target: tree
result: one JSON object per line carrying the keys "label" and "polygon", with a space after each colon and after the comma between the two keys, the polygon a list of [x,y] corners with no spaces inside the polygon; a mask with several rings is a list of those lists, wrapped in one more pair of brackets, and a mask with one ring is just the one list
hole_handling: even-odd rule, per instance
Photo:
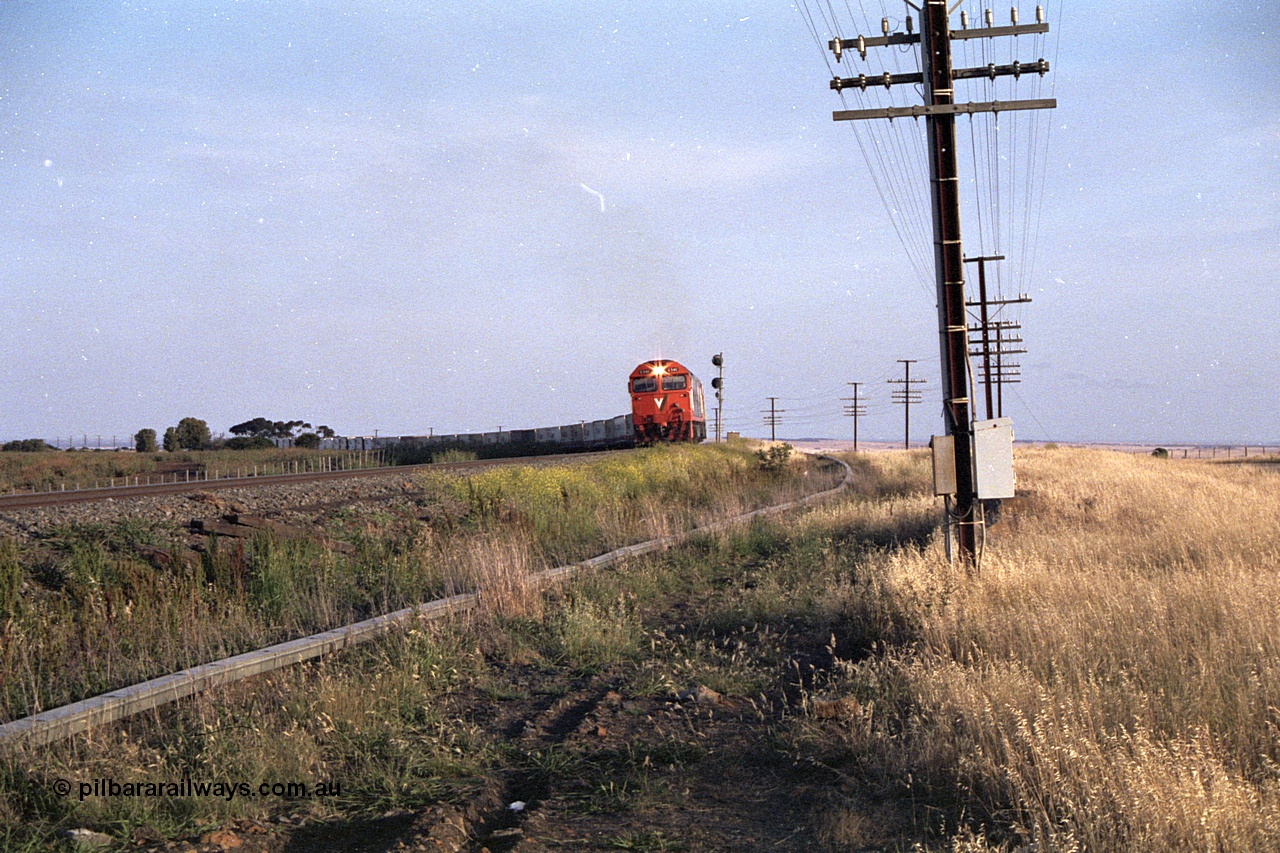
{"label": "tree", "polygon": [[321,441],[320,436],[313,432],[304,432],[294,438],[294,447],[313,449],[317,448]]}
{"label": "tree", "polygon": [[301,420],[291,420],[289,421],[278,421],[273,423],[274,433],[273,437],[282,438],[292,438],[294,428],[310,429],[311,425]]}
{"label": "tree", "polygon": [[0,450],[8,452],[35,452],[55,449],[41,439],[26,439],[24,440],[15,440],[7,442],[0,446]]}
{"label": "tree", "polygon": [[255,437],[259,436],[270,437],[273,429],[273,422],[263,417],[256,417],[252,419],[230,427],[229,432],[236,436]]}
{"label": "tree", "polygon": [[213,440],[207,423],[203,420],[192,417],[188,417],[180,420],[176,428],[175,436],[178,447],[185,450],[198,450],[210,448]]}
{"label": "tree", "polygon": [[[233,426],[228,430],[235,436],[254,438],[258,437],[275,438],[294,438],[294,429],[312,430],[311,424],[302,420],[274,421],[261,417],[256,417],[249,420]],[[323,434],[329,427],[321,427],[319,431]],[[331,432],[326,437],[333,437]]]}
{"label": "tree", "polygon": [[177,435],[177,429],[174,427],[168,427],[165,432],[163,438],[163,449],[168,452],[172,452],[179,449],[179,445]]}
{"label": "tree", "polygon": [[270,438],[260,435],[258,436],[237,436],[227,440],[222,446],[229,450],[266,449],[276,447]]}
{"label": "tree", "polygon": [[136,451],[140,453],[151,453],[157,451],[157,435],[154,429],[145,428],[138,431],[134,437]]}

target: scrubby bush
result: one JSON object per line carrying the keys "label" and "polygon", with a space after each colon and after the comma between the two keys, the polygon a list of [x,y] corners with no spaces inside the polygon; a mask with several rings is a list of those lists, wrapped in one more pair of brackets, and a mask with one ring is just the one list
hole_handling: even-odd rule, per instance
{"label": "scrubby bush", "polygon": [[198,450],[209,449],[212,444],[211,433],[207,423],[203,420],[192,417],[187,417],[180,420],[175,430],[175,436],[178,447],[185,450]]}
{"label": "scrubby bush", "polygon": [[24,440],[16,440],[7,442],[0,446],[0,450],[6,451],[23,452],[32,452],[56,449],[40,439],[28,439]]}
{"label": "scrubby bush", "polygon": [[269,438],[260,435],[258,436],[237,436],[223,442],[222,446],[227,449],[235,450],[265,449],[274,447],[273,442]]}
{"label": "scrubby bush", "polygon": [[158,448],[156,430],[145,428],[138,431],[134,437],[136,451],[140,453],[148,453],[155,452]]}
{"label": "scrubby bush", "polygon": [[778,473],[786,469],[793,447],[788,444],[774,444],[766,450],[758,450],[755,455],[761,470],[770,473]]}
{"label": "scrubby bush", "polygon": [[301,448],[314,449],[319,447],[321,441],[320,436],[313,432],[305,432],[294,438],[294,446]]}

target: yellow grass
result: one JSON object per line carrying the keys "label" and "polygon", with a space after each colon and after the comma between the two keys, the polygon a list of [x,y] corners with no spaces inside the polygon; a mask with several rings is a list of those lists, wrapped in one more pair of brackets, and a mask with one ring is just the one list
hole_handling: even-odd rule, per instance
{"label": "yellow grass", "polygon": [[[882,771],[912,773],[937,792],[950,787],[972,819],[1021,827],[1014,836],[1064,850],[1280,850],[1280,488],[1280,467],[1221,465],[1084,450],[1025,450],[1017,456],[1020,495],[991,532],[979,576],[945,565],[938,547],[889,551],[872,558],[880,597],[912,634],[860,673],[864,703],[880,701],[884,718],[851,726],[848,741],[861,751],[882,750]],[[901,691],[896,706],[883,689],[887,683]]]}

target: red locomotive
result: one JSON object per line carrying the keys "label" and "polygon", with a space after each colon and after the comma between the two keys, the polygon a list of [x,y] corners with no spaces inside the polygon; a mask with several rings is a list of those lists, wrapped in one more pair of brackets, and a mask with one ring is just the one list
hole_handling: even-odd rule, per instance
{"label": "red locomotive", "polygon": [[705,407],[702,383],[687,369],[676,361],[655,360],[640,364],[630,375],[629,390],[631,395],[634,431],[637,444],[646,445],[661,441],[703,441],[706,436]]}

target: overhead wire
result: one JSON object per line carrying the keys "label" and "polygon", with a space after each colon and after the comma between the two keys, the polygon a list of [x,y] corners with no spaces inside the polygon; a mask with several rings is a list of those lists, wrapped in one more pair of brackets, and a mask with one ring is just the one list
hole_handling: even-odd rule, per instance
{"label": "overhead wire", "polygon": [[[922,157],[911,157],[899,126],[892,137],[878,128],[858,128],[856,122],[850,122],[852,132],[878,195],[915,276],[923,286],[928,280],[926,258],[918,242],[910,240],[907,235],[913,233],[923,238],[925,220],[922,213],[921,196],[921,182],[904,175],[902,168],[892,168],[888,158],[895,157],[897,165],[912,165],[913,160],[920,161]],[[818,18],[838,39],[843,37],[838,15],[829,0],[824,4],[819,0],[812,5],[809,0],[801,0],[799,8],[832,76],[837,76],[827,56],[826,46],[817,30]],[[857,99],[860,107],[869,108],[886,105],[883,97],[877,92],[869,97],[867,92],[859,92]],[[839,98],[847,110],[850,106],[846,91],[839,91]],[[851,56],[846,53],[843,60],[852,75]],[[875,54],[882,73],[887,69],[881,57]],[[859,1],[859,6],[866,18],[864,5]],[[852,17],[852,10],[846,1],[846,8]],[[914,165],[917,170],[921,167],[917,161]]]}
{"label": "overhead wire", "polygon": [[[1041,174],[1041,183],[1037,208],[1035,232],[1031,248],[1030,275],[1034,276],[1038,256],[1040,231],[1043,215],[1043,208],[1048,171],[1047,166],[1054,121],[1050,118],[1046,123],[1046,129]],[[1057,22],[1052,69],[1058,68],[1063,22],[1065,18],[1063,3],[1058,2],[1056,18]],[[1050,97],[1056,97],[1056,75],[1049,80]],[[1046,2],[1047,11],[1050,3]]]}
{"label": "overhead wire", "polygon": [[[977,233],[978,251],[968,255],[1003,254],[1009,262],[988,268],[988,280],[996,301],[1005,299],[1006,289],[1016,287],[1018,294],[1029,291],[1038,261],[1053,120],[1035,110],[1008,110],[997,113],[969,114],[969,143],[973,174],[966,203]],[[893,121],[848,122],[872,183],[913,274],[927,292],[932,293],[932,205],[925,192],[928,186],[926,146],[917,122]],[[797,5],[832,77],[845,68],[851,77],[864,72],[869,81],[885,73],[904,73],[903,52],[911,53],[913,71],[920,71],[920,52],[911,48],[868,51],[864,61],[854,50],[847,50],[834,67],[822,31],[844,39],[843,15],[859,33],[876,33],[866,2],[843,0],[843,12],[837,12],[835,0],[801,0]],[[1050,97],[1056,93],[1056,78],[1029,71],[1020,76],[980,77],[968,82],[981,88],[972,94],[986,101],[1018,100],[1019,95],[1041,98],[1047,85]],[[905,87],[867,86],[865,90],[853,87],[837,91],[843,108],[873,109],[900,105]],[[988,37],[953,41],[954,51],[972,66],[986,67],[1005,52]],[[1040,34],[1008,40],[1008,62],[1041,59],[1048,40]],[[1048,20],[1057,19],[1051,72],[1056,69],[1061,46],[1062,4],[1046,2]],[[890,19],[890,31],[900,30],[902,21],[891,18],[883,0],[879,4],[882,19]],[[1018,57],[1019,44],[1029,43],[1036,56]],[[989,316],[995,320],[1006,308],[996,304]]]}

